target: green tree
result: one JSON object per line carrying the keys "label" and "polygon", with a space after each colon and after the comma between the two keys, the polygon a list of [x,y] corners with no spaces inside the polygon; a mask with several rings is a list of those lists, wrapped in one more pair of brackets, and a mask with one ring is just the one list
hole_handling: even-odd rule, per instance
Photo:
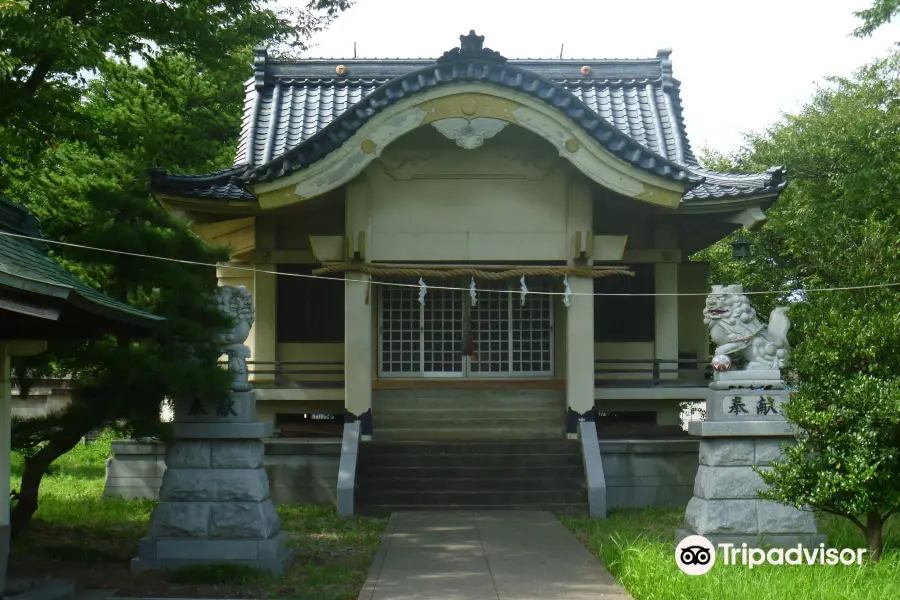
{"label": "green tree", "polygon": [[[106,62],[89,86],[81,109],[96,126],[96,135],[87,141],[64,141],[42,152],[37,168],[27,157],[14,156],[5,167],[10,198],[26,203],[40,220],[46,237],[69,243],[212,264],[227,257],[221,250],[210,249],[151,200],[145,186],[147,165],[158,159],[179,167],[203,169],[219,166],[233,149],[240,120],[243,70],[205,70],[186,56],[163,53],[140,68],[117,61]],[[159,434],[159,409],[163,398],[205,398],[213,407],[226,401],[229,376],[217,366],[219,351],[212,342],[214,333],[228,323],[212,305],[211,294],[216,285],[215,269],[64,246],[53,246],[53,254],[66,266],[109,295],[168,318],[162,329],[151,339],[131,340],[108,336],[86,341],[52,344],[48,354],[30,358],[26,367],[44,369],[51,361],[57,371],[72,375],[72,401],[64,411],[40,418],[13,422],[12,447],[26,455],[22,484],[11,518],[13,535],[22,532],[37,509],[40,482],[51,462],[74,446],[89,431],[110,421],[124,421],[129,429],[140,434]]]}
{"label": "green tree", "polygon": [[857,37],[865,37],[870,35],[878,28],[886,24],[891,22],[892,18],[900,14],[900,0],[875,0],[870,8],[860,11],[854,12],[854,16],[858,17],[864,22],[859,26],[852,33]]}
{"label": "green tree", "polygon": [[164,51],[182,53],[205,68],[224,68],[228,65],[244,67],[235,51],[264,41],[290,51],[302,49],[310,35],[328,25],[353,0],[310,0],[301,8],[279,8],[275,0],[173,0],[165,2],[150,0],[0,0],[0,135],[0,145],[26,144],[30,152],[36,152],[60,139],[87,139],[93,132],[92,123],[80,109],[80,103],[91,73],[102,67],[109,57],[150,59]]}
{"label": "green tree", "polygon": [[[805,289],[791,310],[793,351],[789,368],[799,389],[784,412],[800,433],[797,444],[786,449],[783,459],[761,475],[769,487],[763,497],[798,506],[806,505],[850,519],[865,534],[872,557],[877,560],[882,554],[882,532],[885,521],[900,510],[900,352],[900,298],[897,287],[887,286],[900,280],[900,52],[861,69],[851,78],[832,78],[797,115],[788,115],[766,132],[748,137],[746,147],[730,159],[737,167],[752,170],[771,164],[786,165],[791,183],[761,229],[753,233],[754,257],[748,264],[726,259],[724,243],[700,253],[723,281],[748,281],[758,289]],[[841,291],[813,291],[818,288],[841,288],[883,286]],[[758,306],[766,296],[754,296]]]}
{"label": "green tree", "polygon": [[[242,63],[204,67],[200,62],[181,53],[163,52],[149,58],[142,68],[116,59],[101,64],[97,76],[89,82],[79,108],[85,121],[93,124],[94,135],[82,141],[63,140],[41,152],[37,161],[25,153],[11,155],[2,169],[7,183],[6,195],[27,205],[40,220],[46,238],[68,243],[211,264],[227,259],[227,251],[209,248],[150,198],[146,183],[148,166],[159,163],[189,173],[225,167],[233,157],[240,124],[250,54],[244,50]],[[166,324],[152,339],[130,340],[108,336],[81,342],[52,344],[49,353],[16,365],[20,383],[27,383],[27,368],[46,371],[48,365],[72,376],[72,402],[64,411],[41,418],[14,422],[11,445],[26,456],[21,488],[11,518],[13,535],[22,532],[37,509],[40,482],[51,462],[74,446],[89,431],[111,421],[121,421],[137,435],[160,435],[159,412],[162,400],[203,398],[213,411],[227,401],[229,375],[217,365],[220,351],[212,342],[215,333],[228,323],[212,304],[212,293],[217,285],[215,269],[67,246],[52,246],[53,255],[68,268],[109,295],[168,318]]]}
{"label": "green tree", "polygon": [[[146,188],[147,168],[157,163],[182,173],[212,170],[229,165],[238,135],[251,46],[265,42],[283,54],[303,50],[309,35],[326,27],[353,0],[313,0],[291,9],[273,0],[235,0],[227,3],[191,0],[117,2],[112,0],[0,0],[0,191],[13,200],[24,202],[40,219],[47,239],[210,264],[226,258],[223,250],[210,249],[152,201]],[[13,534],[23,530],[36,510],[40,480],[53,460],[76,444],[88,431],[112,420],[122,420],[133,432],[158,432],[160,402],[165,398],[202,398],[215,405],[227,401],[228,375],[217,364],[219,350],[210,342],[227,320],[212,307],[211,296],[216,284],[215,269],[53,245],[54,258],[108,295],[167,317],[167,324],[152,339],[136,340],[109,337],[72,343],[55,343],[45,355],[15,364],[18,383],[27,387],[31,376],[53,370],[73,375],[72,404],[60,414],[13,424],[13,446],[26,455],[21,491],[11,518]]]}

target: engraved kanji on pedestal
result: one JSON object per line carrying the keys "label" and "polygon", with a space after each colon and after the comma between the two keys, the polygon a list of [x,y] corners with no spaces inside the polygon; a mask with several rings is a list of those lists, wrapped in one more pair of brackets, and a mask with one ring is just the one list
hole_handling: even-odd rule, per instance
{"label": "engraved kanji on pedestal", "polygon": [[230,401],[221,406],[209,406],[201,401],[176,402],[173,438],[166,451],[166,469],[160,490],[160,501],[153,513],[149,534],[139,542],[139,554],[131,563],[134,570],[175,568],[195,564],[243,564],[279,573],[291,562],[292,554],[280,529],[280,521],[270,497],[268,477],[263,467],[264,445],[261,438],[271,436],[272,424],[255,421],[255,396],[249,381],[246,361],[251,351],[244,344],[254,320],[251,296],[244,286],[224,286],[217,289],[216,300],[219,308],[234,319],[234,325],[219,338],[233,378]]}

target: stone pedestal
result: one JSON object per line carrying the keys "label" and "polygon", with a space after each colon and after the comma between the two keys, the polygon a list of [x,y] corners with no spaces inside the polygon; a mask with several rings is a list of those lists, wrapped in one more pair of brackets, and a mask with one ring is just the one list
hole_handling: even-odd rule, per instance
{"label": "stone pedestal", "polygon": [[707,415],[704,421],[690,423],[689,434],[700,436],[699,461],[693,495],[686,509],[684,527],[676,532],[676,542],[690,535],[702,535],[715,544],[723,543],[746,544],[753,547],[816,546],[826,538],[818,534],[813,513],[774,502],[758,499],[758,491],[766,487],[752,466],[764,468],[780,455],[782,445],[792,443],[794,433],[782,414],[782,406],[789,401],[789,393],[776,373],[756,372],[750,380],[747,373],[724,373],[712,383],[707,402]]}
{"label": "stone pedestal", "polygon": [[280,521],[270,497],[267,474],[263,467],[264,445],[260,438],[271,434],[271,424],[250,421],[255,409],[253,391],[233,393],[235,414],[219,417],[213,408],[207,408],[208,415],[188,415],[185,407],[177,407],[173,442],[168,445],[165,459],[167,467],[160,490],[160,501],[153,513],[149,535],[140,541],[138,557],[132,560],[133,570],[174,568],[191,564],[245,564],[280,574],[292,557],[280,528]]}
{"label": "stone pedestal", "polygon": [[[159,492],[159,504],[153,512],[149,534],[140,541],[138,555],[131,564],[133,570],[168,569],[197,564],[242,564],[280,574],[290,562],[292,554],[280,529],[280,521],[271,499],[267,474],[263,467],[264,445],[261,438],[271,436],[271,423],[255,422],[255,397],[248,380],[245,362],[250,350],[240,342],[246,339],[252,319],[244,311],[237,315],[238,324],[225,340],[230,369],[235,374],[230,406],[217,406],[196,401],[176,402],[172,441],[166,449],[166,469]],[[224,287],[220,291],[225,300],[238,302],[238,311],[250,306],[246,290]]]}

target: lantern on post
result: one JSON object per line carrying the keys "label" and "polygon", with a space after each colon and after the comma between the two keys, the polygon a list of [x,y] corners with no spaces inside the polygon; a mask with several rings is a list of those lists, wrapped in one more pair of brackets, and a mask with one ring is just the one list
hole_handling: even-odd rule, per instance
{"label": "lantern on post", "polygon": [[739,236],[737,240],[731,242],[732,250],[732,257],[735,259],[744,259],[750,257],[750,249],[751,243],[743,238],[743,236]]}

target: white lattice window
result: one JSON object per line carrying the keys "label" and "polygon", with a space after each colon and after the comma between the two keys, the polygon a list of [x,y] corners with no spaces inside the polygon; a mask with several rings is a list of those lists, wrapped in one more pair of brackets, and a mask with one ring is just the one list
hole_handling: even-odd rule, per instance
{"label": "white lattice window", "polygon": [[426,376],[459,375],[463,374],[463,305],[460,292],[452,290],[429,290],[425,304],[422,307],[423,370]]}
{"label": "white lattice window", "polygon": [[470,359],[470,369],[472,373],[481,375],[510,373],[510,300],[514,295],[506,291],[511,289],[508,281],[485,281],[477,285],[480,289],[476,306],[470,309],[470,320],[475,352]]}
{"label": "white lattice window", "polygon": [[[528,293],[523,305],[517,281],[493,281],[481,280],[476,283],[478,289],[476,305],[472,307],[468,290],[452,290],[428,289],[423,303],[419,303],[419,289],[415,287],[380,286],[379,321],[380,356],[378,373],[385,377],[460,377],[551,376],[553,372],[553,296]],[[551,290],[550,282],[536,278],[528,281],[529,289],[534,292]],[[465,282],[441,280],[440,285],[465,288]]]}
{"label": "white lattice window", "polygon": [[380,368],[382,374],[400,376],[411,376],[420,374],[422,369],[421,352],[422,347],[420,322],[421,316],[416,287],[380,286],[381,298],[379,331],[381,343]]}
{"label": "white lattice window", "polygon": [[[539,373],[552,374],[553,366],[553,296],[545,294],[527,294],[523,307],[518,296],[511,297],[512,311],[511,320],[512,372],[523,373],[535,374]],[[532,291],[544,292],[552,290],[545,280],[539,280],[531,287]]]}

